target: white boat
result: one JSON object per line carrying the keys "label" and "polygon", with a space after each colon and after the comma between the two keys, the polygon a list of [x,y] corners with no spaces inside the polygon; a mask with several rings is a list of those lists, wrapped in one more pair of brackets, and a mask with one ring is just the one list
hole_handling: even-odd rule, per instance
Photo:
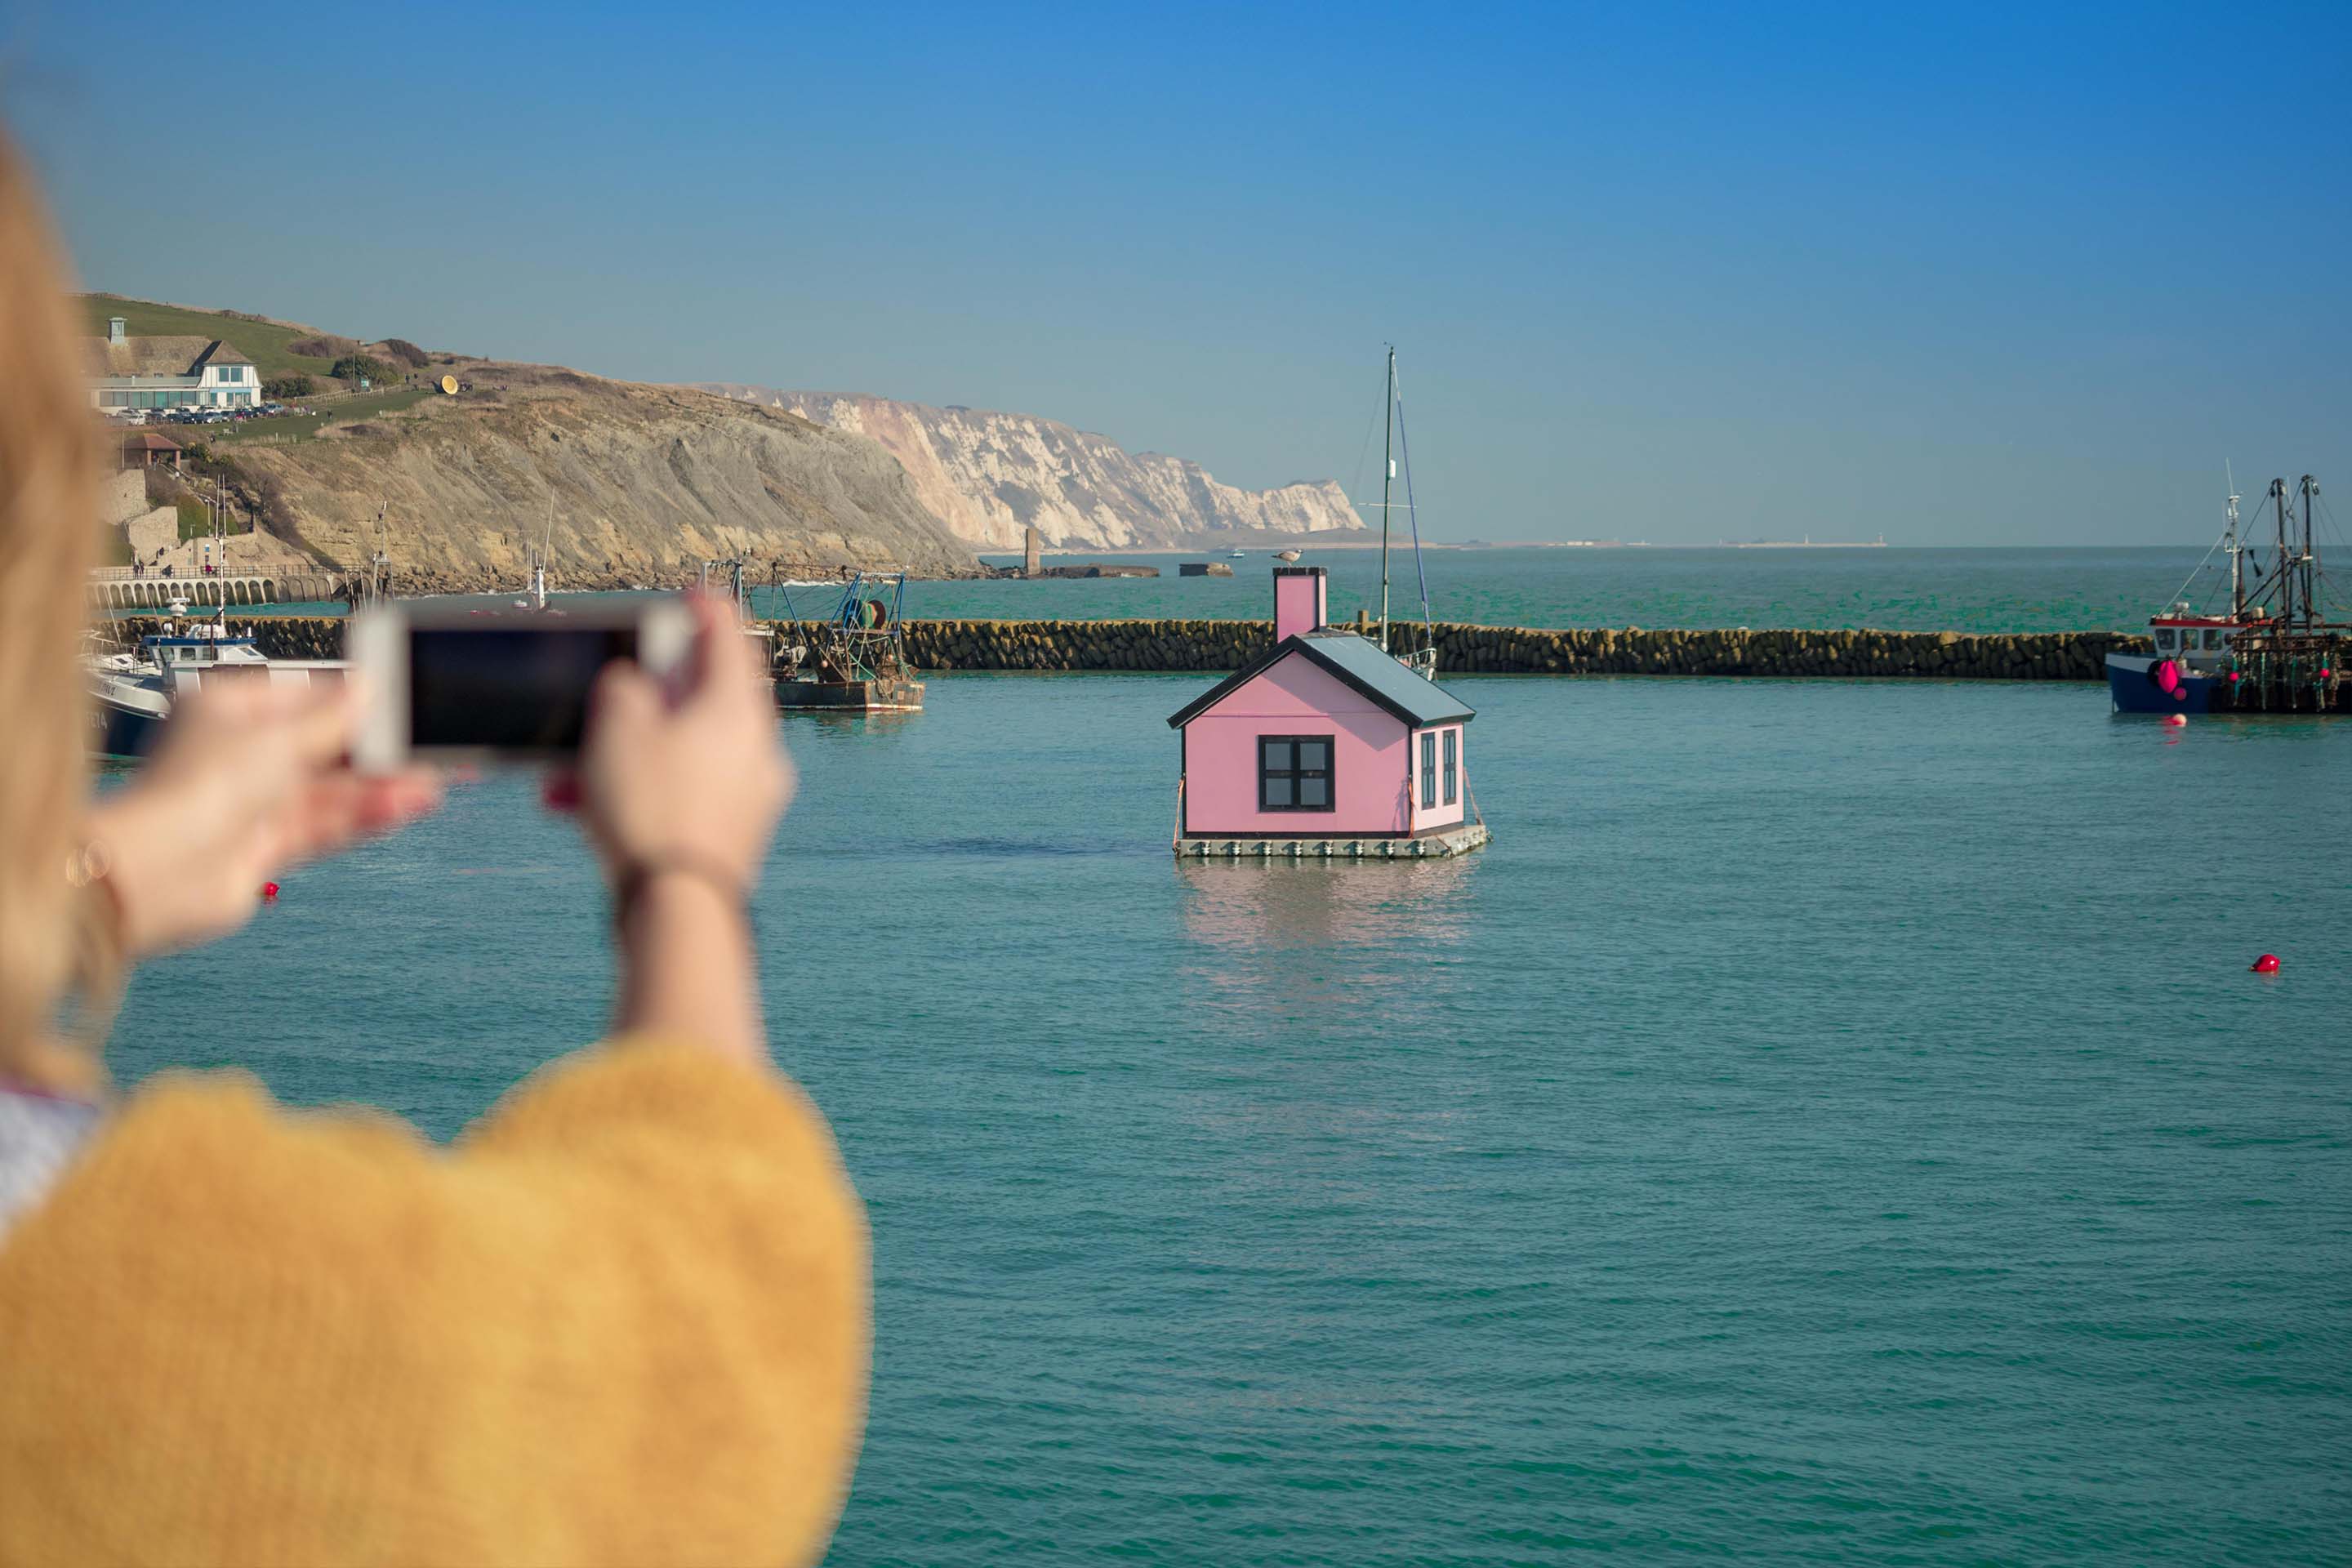
{"label": "white boat", "polygon": [[224,682],[262,679],[276,685],[310,685],[343,680],[350,666],[343,660],[271,659],[260,652],[252,637],[230,635],[224,621],[212,621],[142,637],[134,650],[94,647],[83,656],[85,684],[94,701],[92,752],[108,758],[136,759],[151,750],[177,698]]}
{"label": "white boat", "polygon": [[1229,559],[1245,559],[1247,554],[1245,551],[1237,549],[1229,552]]}

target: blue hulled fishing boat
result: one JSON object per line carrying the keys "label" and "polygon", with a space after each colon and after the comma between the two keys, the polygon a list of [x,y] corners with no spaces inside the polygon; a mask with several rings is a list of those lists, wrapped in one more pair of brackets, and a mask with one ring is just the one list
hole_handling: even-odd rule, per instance
{"label": "blue hulled fishing boat", "polygon": [[2294,487],[2295,505],[2284,479],[2272,480],[2268,497],[2277,523],[2270,556],[2241,540],[2238,493],[2228,495],[2226,530],[2215,548],[2227,557],[2229,600],[2224,614],[2196,610],[2185,595],[2149,619],[2151,651],[2146,655],[2110,653],[2105,658],[2113,709],[2118,712],[2186,715],[2221,712],[2338,712],[2344,709],[2345,662],[2352,657],[2352,620],[2328,618],[2329,609],[2342,613],[2315,549],[2312,519],[2321,489],[2308,474]]}

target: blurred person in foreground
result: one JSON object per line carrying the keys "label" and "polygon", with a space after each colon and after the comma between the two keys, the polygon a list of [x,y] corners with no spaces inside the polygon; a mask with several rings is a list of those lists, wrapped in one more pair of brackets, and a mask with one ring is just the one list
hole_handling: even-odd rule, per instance
{"label": "blurred person in foreground", "polygon": [[342,764],[352,718],[343,698],[225,690],[189,702],[135,782],[94,799],[76,652],[97,534],[98,443],[52,238],[20,162],[0,142],[0,699],[12,757],[0,772],[0,1563],[795,1563],[821,1556],[845,1497],[862,1425],[868,1359],[867,1252],[862,1211],[823,1118],[768,1060],[745,907],[792,784],[751,659],[704,605],[692,688],[673,703],[630,667],[605,672],[575,782],[578,814],[612,883],[622,981],[612,1038],[534,1073],[446,1151],[382,1111],[286,1112],[243,1073],[166,1074],[120,1100],[67,1017],[105,1017],[127,963],[237,930],[276,870],[431,810],[438,790],[429,774],[362,780]]}

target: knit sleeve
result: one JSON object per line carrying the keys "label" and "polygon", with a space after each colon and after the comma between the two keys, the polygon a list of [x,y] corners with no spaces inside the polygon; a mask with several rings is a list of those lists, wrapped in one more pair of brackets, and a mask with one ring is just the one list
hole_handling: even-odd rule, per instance
{"label": "knit sleeve", "polygon": [[844,1499],[862,1424],[868,1356],[867,1249],[862,1213],[824,1121],[794,1087],[688,1046],[630,1039],[558,1063],[516,1090],[451,1150],[436,1150],[400,1121],[368,1112],[286,1114],[242,1076],[176,1077],[141,1091],[0,1249],[0,1469],[15,1497],[0,1512],[0,1563],[110,1559],[269,1562],[799,1563],[819,1556]]}

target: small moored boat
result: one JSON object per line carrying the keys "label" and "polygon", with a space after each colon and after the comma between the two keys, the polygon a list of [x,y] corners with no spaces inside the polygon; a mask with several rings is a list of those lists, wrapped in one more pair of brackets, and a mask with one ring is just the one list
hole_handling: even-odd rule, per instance
{"label": "small moored boat", "polygon": [[840,711],[920,711],[925,684],[917,679],[907,656],[900,616],[906,573],[856,574],[843,585],[841,596],[831,614],[822,621],[803,621],[781,584],[789,620],[778,626],[774,689],[778,704],[782,709]]}
{"label": "small moored boat", "polygon": [[229,633],[225,614],[217,620],[193,624],[141,637],[133,650],[94,646],[82,656],[86,689],[93,699],[91,752],[103,758],[135,760],[152,750],[176,700],[189,693],[227,682],[260,679],[278,685],[307,685],[343,681],[350,666],[343,660],[271,659],[259,650],[253,637]]}

